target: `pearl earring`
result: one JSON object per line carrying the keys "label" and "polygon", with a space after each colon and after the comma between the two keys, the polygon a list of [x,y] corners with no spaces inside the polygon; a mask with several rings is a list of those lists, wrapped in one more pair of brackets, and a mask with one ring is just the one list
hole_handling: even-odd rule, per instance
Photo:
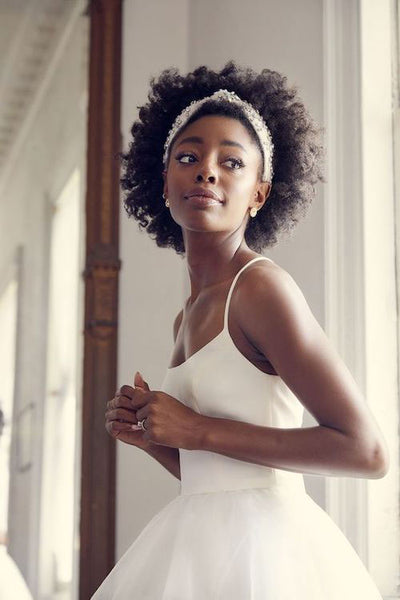
{"label": "pearl earring", "polygon": [[250,215],[251,217],[255,217],[257,213],[257,209],[256,207],[252,207],[250,211]]}
{"label": "pearl earring", "polygon": [[168,198],[165,197],[165,193],[162,194],[162,195],[165,200],[165,206],[169,207],[170,206]]}

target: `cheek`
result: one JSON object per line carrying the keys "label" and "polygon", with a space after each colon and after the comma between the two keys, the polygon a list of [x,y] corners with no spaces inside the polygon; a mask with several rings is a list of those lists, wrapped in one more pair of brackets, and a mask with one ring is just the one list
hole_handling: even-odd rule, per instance
{"label": "cheek", "polygon": [[252,201],[252,198],[255,193],[255,182],[249,178],[237,178],[236,181],[231,181],[226,185],[225,190],[227,197],[232,201],[236,201],[239,205],[246,206],[248,202]]}
{"label": "cheek", "polygon": [[179,193],[188,186],[188,184],[192,181],[194,177],[194,172],[190,173],[191,169],[184,169],[174,165],[174,166],[171,165],[168,172],[167,178],[170,192],[177,191],[175,192]]}

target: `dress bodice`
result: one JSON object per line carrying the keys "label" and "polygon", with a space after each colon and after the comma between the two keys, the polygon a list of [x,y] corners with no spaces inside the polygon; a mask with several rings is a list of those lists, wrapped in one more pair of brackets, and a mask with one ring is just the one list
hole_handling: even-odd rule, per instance
{"label": "dress bodice", "polygon": [[[231,297],[237,280],[243,270],[256,261],[269,258],[259,256],[249,261],[238,271],[230,286],[225,304],[223,329],[218,335],[178,366],[168,368],[162,383],[161,389],[200,414],[211,417],[237,420],[260,426],[284,428],[300,428],[302,423],[304,407],[280,376],[263,372],[247,359],[238,349],[231,338],[228,328],[228,314]],[[253,488],[278,487],[282,489],[286,488],[290,491],[305,493],[303,474],[246,462],[209,451],[179,449],[181,472],[181,494]]]}

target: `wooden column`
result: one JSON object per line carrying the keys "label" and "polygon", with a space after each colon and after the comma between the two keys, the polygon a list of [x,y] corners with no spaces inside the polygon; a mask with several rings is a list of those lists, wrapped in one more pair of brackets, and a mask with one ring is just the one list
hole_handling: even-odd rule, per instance
{"label": "wooden column", "polygon": [[118,288],[119,265],[119,161],[115,154],[121,150],[120,116],[122,0],[92,0],[88,6],[90,21],[89,105],[88,116],[86,218],[86,263],[83,275],[85,280],[84,368],[83,381],[80,550],[80,576],[79,599],[88,600],[114,565],[115,548],[115,443],[105,430],[104,417],[106,402],[114,396],[117,376]]}

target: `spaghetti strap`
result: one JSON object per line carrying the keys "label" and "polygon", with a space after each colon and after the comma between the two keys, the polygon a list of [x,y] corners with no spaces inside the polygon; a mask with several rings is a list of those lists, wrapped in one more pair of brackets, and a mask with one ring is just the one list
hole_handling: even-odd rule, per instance
{"label": "spaghetti strap", "polygon": [[227,329],[228,321],[228,314],[231,296],[235,285],[237,280],[241,273],[243,271],[251,264],[259,260],[268,260],[272,262],[269,258],[263,256],[259,256],[252,259],[245,264],[238,272],[234,278],[230,286],[226,301],[224,313],[224,330]]}

